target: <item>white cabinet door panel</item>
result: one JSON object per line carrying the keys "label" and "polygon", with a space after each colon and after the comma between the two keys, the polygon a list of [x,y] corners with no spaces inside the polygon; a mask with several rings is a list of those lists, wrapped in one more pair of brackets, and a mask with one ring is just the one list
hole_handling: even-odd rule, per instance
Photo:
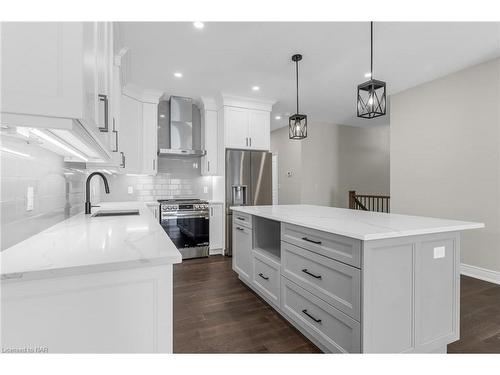
{"label": "white cabinet door panel", "polygon": [[247,109],[232,107],[225,107],[224,113],[224,117],[226,137],[226,147],[231,148],[238,148],[242,149],[249,148],[248,124],[249,118]]}
{"label": "white cabinet door panel", "polygon": [[18,113],[56,117],[77,118],[82,118],[83,93],[82,89],[82,73],[84,61],[82,57],[83,29],[83,23],[59,22],[16,22],[2,24],[1,37],[1,54],[2,58],[1,71],[2,112]]}
{"label": "white cabinet door panel", "polygon": [[223,207],[222,203],[218,204],[210,204],[210,211],[209,234],[210,250],[217,250],[222,249],[223,245]]}
{"label": "white cabinet door panel", "polygon": [[270,113],[266,111],[256,110],[249,110],[249,129],[250,149],[269,150],[270,146]]}
{"label": "white cabinet door panel", "polygon": [[232,246],[233,252],[233,270],[239,274],[239,277],[251,283],[252,267],[252,230],[233,222],[233,242]]}

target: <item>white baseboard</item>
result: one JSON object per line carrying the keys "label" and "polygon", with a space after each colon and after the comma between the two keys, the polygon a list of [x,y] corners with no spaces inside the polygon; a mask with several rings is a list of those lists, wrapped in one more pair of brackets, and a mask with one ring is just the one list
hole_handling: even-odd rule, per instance
{"label": "white baseboard", "polygon": [[500,285],[500,272],[487,269],[462,263],[461,266],[461,274],[479,279]]}
{"label": "white baseboard", "polygon": [[210,249],[209,251],[209,255],[218,255],[223,253],[223,250],[221,249]]}

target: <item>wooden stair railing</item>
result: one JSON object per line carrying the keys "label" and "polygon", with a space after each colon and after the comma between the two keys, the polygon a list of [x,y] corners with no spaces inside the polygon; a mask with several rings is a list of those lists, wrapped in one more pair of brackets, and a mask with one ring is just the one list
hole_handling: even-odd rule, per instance
{"label": "wooden stair railing", "polygon": [[381,212],[390,213],[390,196],[380,195],[366,195],[358,194],[354,191],[349,191],[349,208],[359,210]]}

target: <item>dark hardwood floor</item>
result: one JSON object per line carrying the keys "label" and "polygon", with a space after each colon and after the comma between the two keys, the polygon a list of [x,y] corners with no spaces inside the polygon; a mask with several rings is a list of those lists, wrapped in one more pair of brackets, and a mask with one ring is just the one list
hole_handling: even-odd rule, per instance
{"label": "dark hardwood floor", "polygon": [[[174,353],[320,353],[319,349],[300,333],[251,290],[238,280],[237,275],[231,270],[231,258],[220,256],[213,256],[209,258],[189,260],[174,266]],[[468,277],[463,276],[461,288],[461,339],[448,346],[448,353],[500,353],[500,286]]]}
{"label": "dark hardwood floor", "polygon": [[465,276],[461,276],[461,308],[460,331],[460,340],[448,345],[448,353],[500,353],[500,285]]}

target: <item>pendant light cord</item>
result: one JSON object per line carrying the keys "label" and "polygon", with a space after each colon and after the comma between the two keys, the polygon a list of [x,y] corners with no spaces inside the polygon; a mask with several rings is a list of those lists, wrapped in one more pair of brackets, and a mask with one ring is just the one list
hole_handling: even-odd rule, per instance
{"label": "pendant light cord", "polygon": [[370,71],[371,75],[370,79],[373,79],[373,22],[369,23],[371,24],[371,64]]}
{"label": "pendant light cord", "polygon": [[298,61],[296,61],[296,102],[297,112],[295,113],[299,114],[299,98],[298,89],[299,91],[298,82]]}

